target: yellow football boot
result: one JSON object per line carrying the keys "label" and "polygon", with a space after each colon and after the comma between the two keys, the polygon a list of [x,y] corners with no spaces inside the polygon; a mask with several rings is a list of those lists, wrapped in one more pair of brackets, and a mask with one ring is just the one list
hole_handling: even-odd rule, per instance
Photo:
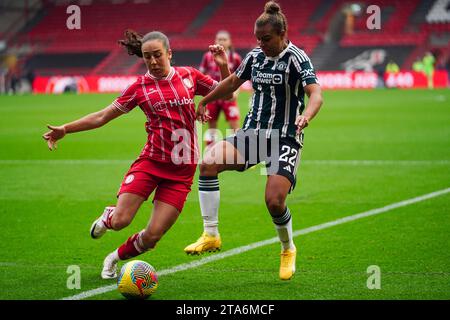
{"label": "yellow football boot", "polygon": [[220,235],[214,236],[212,236],[204,232],[200,238],[194,243],[191,244],[187,246],[184,250],[187,254],[191,254],[193,255],[197,254],[201,254],[205,252],[212,252],[219,251],[221,248],[221,240]]}
{"label": "yellow football boot", "polygon": [[290,280],[294,274],[295,273],[296,265],[295,267],[296,261],[296,252],[297,254],[296,248],[292,249],[288,249],[282,250],[281,255],[280,268],[279,275],[281,280]]}

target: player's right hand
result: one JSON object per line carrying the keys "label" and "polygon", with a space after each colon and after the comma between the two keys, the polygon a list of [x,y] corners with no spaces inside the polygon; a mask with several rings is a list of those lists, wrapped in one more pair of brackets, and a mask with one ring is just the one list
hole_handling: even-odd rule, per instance
{"label": "player's right hand", "polygon": [[296,118],[295,123],[296,127],[297,125],[297,129],[296,133],[299,134],[300,134],[301,131],[309,125],[309,121],[308,118],[302,115],[300,115]]}
{"label": "player's right hand", "polygon": [[47,144],[50,151],[57,148],[57,146],[56,142],[64,137],[66,133],[66,130],[64,126],[55,126],[47,125],[48,129],[52,130],[47,132],[43,135],[43,139],[47,141]]}
{"label": "player's right hand", "polygon": [[214,60],[218,66],[226,66],[228,63],[228,58],[225,50],[223,46],[219,45],[210,45],[209,48],[210,52],[213,54]]}

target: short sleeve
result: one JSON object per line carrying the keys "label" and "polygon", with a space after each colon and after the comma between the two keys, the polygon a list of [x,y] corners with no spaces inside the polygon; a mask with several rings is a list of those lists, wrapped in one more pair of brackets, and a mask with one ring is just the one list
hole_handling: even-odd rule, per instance
{"label": "short sleeve", "polygon": [[137,81],[127,87],[118,98],[115,99],[112,104],[114,106],[122,112],[127,113],[133,109],[137,104],[137,98],[136,100],[138,85],[138,81]]}
{"label": "short sleeve", "polygon": [[196,83],[196,90],[195,95],[198,95],[205,96],[215,89],[217,87],[218,83],[218,82],[214,80],[209,76],[206,75],[202,73],[198,70],[192,67],[192,71],[194,76],[194,80]]}
{"label": "short sleeve", "polygon": [[303,87],[310,84],[317,84],[319,83],[312,63],[308,56],[304,52],[300,52],[292,55],[292,63],[294,67],[294,73],[300,80]]}
{"label": "short sleeve", "polygon": [[251,73],[253,58],[253,54],[249,52],[243,61],[236,70],[235,73],[237,77],[243,80],[250,80],[251,78]]}

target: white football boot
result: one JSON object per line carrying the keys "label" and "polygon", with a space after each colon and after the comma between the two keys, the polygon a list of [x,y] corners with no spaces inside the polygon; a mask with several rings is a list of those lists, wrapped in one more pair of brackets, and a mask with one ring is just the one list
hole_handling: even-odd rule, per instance
{"label": "white football boot", "polygon": [[105,259],[103,263],[103,269],[101,273],[102,280],[103,279],[113,279],[117,278],[117,264],[119,260],[119,259],[117,251],[116,249],[115,251],[109,254]]}
{"label": "white football boot", "polygon": [[101,216],[96,220],[93,223],[90,230],[90,234],[93,239],[97,239],[104,235],[105,233],[108,229],[106,225],[106,222],[111,219],[115,206],[107,206]]}

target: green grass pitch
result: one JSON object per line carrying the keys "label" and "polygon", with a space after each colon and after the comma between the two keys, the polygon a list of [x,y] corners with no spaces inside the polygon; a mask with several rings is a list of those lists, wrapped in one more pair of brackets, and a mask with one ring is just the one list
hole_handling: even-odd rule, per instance
{"label": "green grass pitch", "polygon": [[[132,224],[121,232],[109,232],[100,240],[89,239],[89,227],[106,205],[115,203],[115,194],[126,171],[145,143],[144,115],[137,109],[100,129],[68,136],[60,142],[57,152],[49,152],[41,136],[46,130],[45,124],[62,124],[108,105],[116,95],[84,95],[34,96],[0,96],[0,215],[1,219],[0,246],[0,299],[59,299],[115,283],[99,278],[103,258],[131,235],[145,226],[149,218],[152,205],[150,201],[144,204]],[[450,299],[450,194],[446,194],[372,216],[296,237],[295,242],[298,248],[297,273],[291,281],[283,282],[278,279],[280,245],[275,243],[186,270],[161,276],[158,290],[151,299]],[[307,129],[296,189],[287,199],[293,216],[293,230],[299,230],[412,198],[450,187],[450,90],[362,90],[358,91],[325,91],[323,109]],[[220,175],[221,187],[220,228],[223,241],[222,252],[275,237],[276,233],[264,203],[265,178],[257,169],[243,173],[227,172]],[[183,248],[202,233],[196,179],[180,219],[153,250],[138,258],[150,262],[158,271],[205,258],[185,256]],[[69,265],[78,265],[81,271],[81,289],[67,289]],[[372,265],[380,266],[381,289],[369,290],[367,268]],[[88,299],[123,299],[117,289]],[[241,93],[239,100],[242,115],[248,111],[249,94]],[[221,128],[226,129],[226,123],[221,119]]]}

